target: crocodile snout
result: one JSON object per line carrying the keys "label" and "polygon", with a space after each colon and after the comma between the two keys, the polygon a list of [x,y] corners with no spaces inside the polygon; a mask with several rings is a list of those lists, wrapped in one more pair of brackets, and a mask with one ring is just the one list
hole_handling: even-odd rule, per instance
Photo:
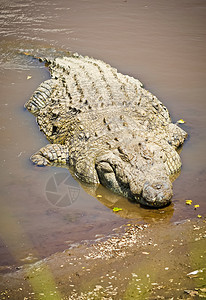
{"label": "crocodile snout", "polygon": [[165,206],[169,204],[173,195],[172,189],[172,185],[170,181],[168,180],[169,181],[156,182],[152,182],[146,181],[143,187],[142,196],[142,201],[141,199],[142,204],[147,206],[154,207],[161,207]]}

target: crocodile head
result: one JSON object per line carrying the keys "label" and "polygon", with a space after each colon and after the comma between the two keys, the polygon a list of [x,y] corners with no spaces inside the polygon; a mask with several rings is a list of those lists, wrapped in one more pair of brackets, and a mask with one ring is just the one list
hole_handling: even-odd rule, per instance
{"label": "crocodile head", "polygon": [[156,158],[162,155],[157,155],[158,151],[155,155],[148,151],[144,153],[140,150],[132,153],[124,148],[119,148],[114,151],[109,151],[98,157],[96,164],[96,168],[100,183],[115,192],[122,194],[126,197],[143,205],[146,206],[157,208],[165,206],[169,204],[173,195],[171,182],[163,160]]}

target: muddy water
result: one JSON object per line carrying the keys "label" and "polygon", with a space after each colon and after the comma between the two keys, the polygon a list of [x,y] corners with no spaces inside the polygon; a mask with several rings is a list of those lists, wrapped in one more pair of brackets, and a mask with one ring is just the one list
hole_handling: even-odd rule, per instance
{"label": "muddy water", "polygon": [[[205,149],[206,145],[205,121],[206,69],[205,45],[206,1],[187,0],[166,2],[162,0],[151,1],[147,0],[129,0],[97,1],[93,0],[13,1],[1,1],[0,28],[1,39],[0,48],[0,80],[1,86],[0,95],[1,171],[0,230],[1,235],[0,252],[2,270],[37,260],[57,251],[74,246],[83,240],[92,240],[108,233],[118,226],[127,222],[129,218],[150,222],[179,222],[190,217],[196,218],[198,214],[204,216],[206,211],[205,181],[206,173]],[[51,198],[49,191],[60,195],[64,193],[59,187],[57,178],[67,176],[68,170],[56,168],[37,168],[30,163],[29,157],[48,142],[39,131],[33,116],[24,110],[23,106],[37,86],[44,80],[49,79],[49,72],[42,64],[30,58],[17,54],[17,49],[41,48],[39,47],[51,47],[74,51],[106,61],[123,73],[136,77],[168,107],[174,122],[181,118],[187,122],[181,126],[190,134],[181,154],[183,165],[181,176],[175,181],[173,204],[167,208],[153,211],[144,209],[132,204],[100,187],[95,193],[88,187],[83,188],[69,177],[66,187],[70,194],[64,201]],[[194,204],[199,204],[200,208],[195,211],[193,205],[185,206],[185,199],[192,199]],[[110,209],[116,205],[124,210],[116,214]],[[93,195],[102,195],[97,200]]]}

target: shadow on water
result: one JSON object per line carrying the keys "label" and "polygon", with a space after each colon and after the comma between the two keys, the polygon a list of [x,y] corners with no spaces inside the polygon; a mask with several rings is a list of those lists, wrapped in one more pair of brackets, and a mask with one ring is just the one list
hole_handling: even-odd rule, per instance
{"label": "shadow on water", "polygon": [[116,212],[119,217],[130,220],[134,219],[135,220],[141,222],[160,222],[164,220],[166,221],[170,221],[173,215],[174,209],[173,204],[169,205],[166,207],[159,209],[153,209],[146,207],[144,207],[117,194],[113,193],[101,185],[98,185],[98,187],[93,186],[84,184],[81,184],[85,191],[90,195],[98,199],[100,203],[107,207],[108,207],[112,212],[114,208],[118,208],[122,209]]}
{"label": "shadow on water", "polygon": [[[194,204],[199,204],[203,217],[206,211],[205,190],[206,169],[205,154],[206,141],[205,130],[205,31],[205,13],[206,7],[204,1],[175,1],[165,4],[164,0],[152,1],[68,1],[64,0],[58,1],[20,1],[3,1],[0,5],[1,10],[0,23],[2,28],[0,34],[0,81],[1,85],[0,100],[1,168],[0,231],[1,235],[0,248],[2,271],[11,270],[11,265],[16,266],[34,261],[70,247],[75,247],[84,240],[93,240],[102,235],[110,234],[114,228],[127,223],[132,219],[139,222],[180,222],[188,218],[196,218],[199,211],[194,210],[194,206],[185,206],[185,199],[192,199]],[[180,177],[174,182],[174,195],[172,205],[160,210],[145,209],[99,186],[96,190],[89,186],[75,185],[66,169],[54,168],[37,168],[30,163],[29,157],[48,142],[39,131],[34,117],[23,108],[25,103],[41,82],[49,78],[49,73],[43,64],[29,56],[19,55],[22,50],[35,52],[37,56],[45,54],[58,55],[70,51],[99,58],[109,63],[123,73],[136,77],[169,108],[174,122],[182,117],[187,123],[180,126],[188,132],[190,137],[184,146],[181,155],[183,166]],[[120,207],[121,211],[113,212],[113,207]],[[63,190],[59,190],[58,182]]]}

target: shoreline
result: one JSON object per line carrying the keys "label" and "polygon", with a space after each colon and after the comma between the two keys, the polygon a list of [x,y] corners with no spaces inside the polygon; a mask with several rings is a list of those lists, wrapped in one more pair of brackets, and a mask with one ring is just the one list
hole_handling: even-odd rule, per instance
{"label": "shoreline", "polygon": [[31,265],[25,265],[18,271],[0,276],[0,291],[1,299],[60,299],[64,300],[81,299],[129,299],[190,299],[194,297],[206,298],[206,269],[203,264],[206,259],[206,225],[205,220],[198,220],[190,219],[182,223],[170,224],[161,223],[157,224],[128,224],[124,226],[124,231],[102,242],[98,242],[91,245],[84,245],[58,253],[54,254],[47,258]]}

